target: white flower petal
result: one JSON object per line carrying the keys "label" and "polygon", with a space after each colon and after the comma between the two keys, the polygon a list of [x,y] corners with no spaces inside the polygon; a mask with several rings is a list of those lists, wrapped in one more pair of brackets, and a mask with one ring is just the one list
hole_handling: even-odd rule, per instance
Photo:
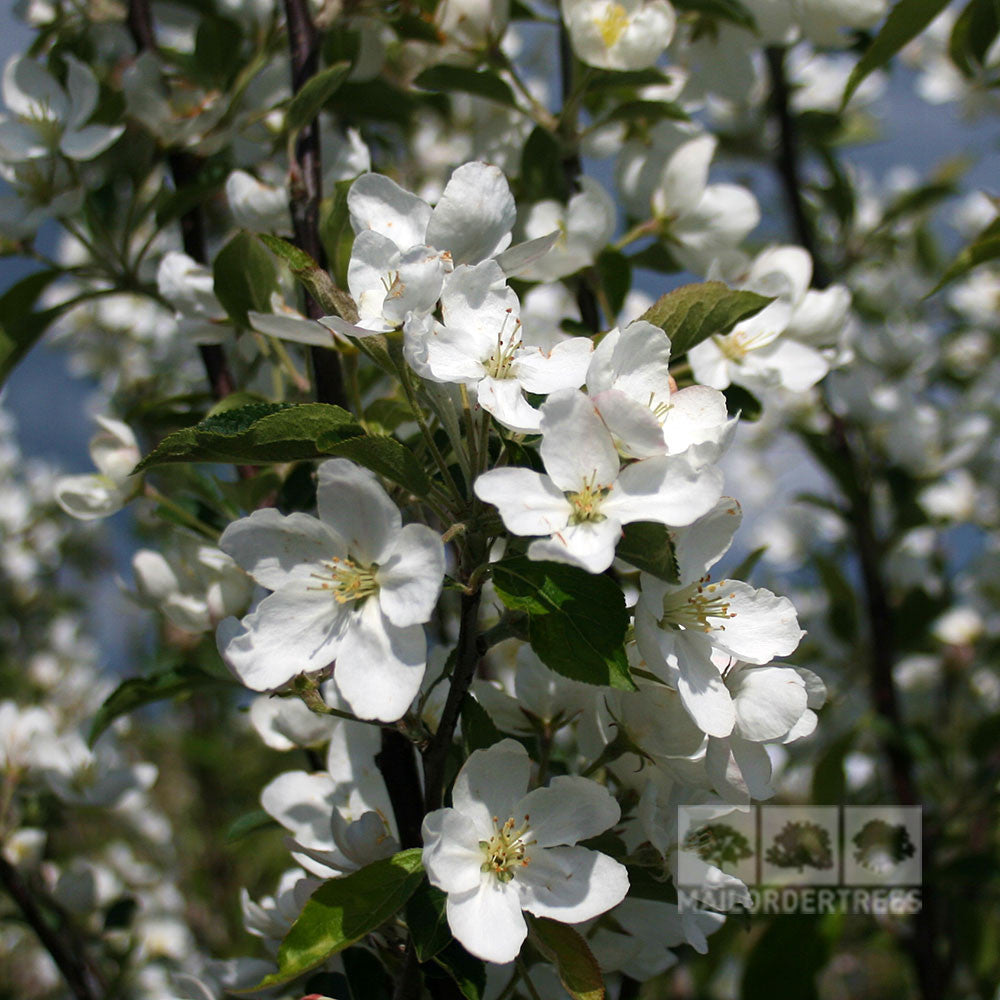
{"label": "white flower petal", "polygon": [[503,964],[511,962],[516,958],[527,935],[527,928],[522,912],[517,891],[509,883],[505,885],[490,875],[482,873],[480,887],[465,893],[448,895],[446,906],[447,919],[453,934],[469,953],[488,962]]}
{"label": "white flower petal", "polygon": [[421,625],[401,627],[392,624],[383,614],[377,601],[368,598],[351,616],[337,655],[334,677],[338,690],[358,718],[392,722],[402,717],[419,691],[426,664],[426,639]]}
{"label": "white flower petal", "polygon": [[552,394],[541,408],[543,437],[540,451],[546,471],[557,487],[565,492],[577,492],[587,485],[607,487],[614,483],[618,475],[620,465],[619,458],[610,434],[597,413],[591,400],[579,390],[568,389]]}
{"label": "white flower petal", "polygon": [[508,246],[516,214],[515,203],[506,179],[498,167],[471,161],[459,167],[454,171],[430,217],[426,231],[426,242],[437,249],[449,251],[455,264],[475,263],[494,256]]}
{"label": "white flower petal", "polygon": [[765,589],[755,589],[740,581],[724,580],[719,585],[728,603],[730,618],[725,622],[725,629],[712,632],[712,641],[716,646],[738,659],[757,664],[767,663],[776,657],[789,655],[796,649],[804,631],[799,628],[795,609],[789,598],[777,596]]}
{"label": "white flower petal", "polygon": [[124,133],[124,126],[105,126],[96,124],[73,130],[67,130],[60,139],[59,146],[60,152],[69,159],[84,161],[92,159],[110,147]]}
{"label": "white flower petal", "polygon": [[529,469],[513,467],[492,470],[481,475],[475,481],[475,493],[480,499],[497,507],[507,529],[516,535],[547,535],[565,528],[573,509],[563,494],[554,486],[549,478]]}
{"label": "white flower petal", "polygon": [[411,524],[402,528],[377,571],[376,578],[379,585],[379,603],[387,618],[397,626],[406,626],[424,623],[431,618],[441,590],[445,566],[444,548],[440,535],[425,525]]}
{"label": "white flower petal", "polygon": [[687,527],[675,533],[675,553],[679,570],[680,585],[686,585],[701,579],[707,572],[729,549],[742,520],[741,506],[731,497],[721,497],[709,512]]}
{"label": "white flower petal", "polygon": [[425,235],[431,212],[430,206],[420,198],[406,191],[387,177],[372,172],[360,176],[352,185],[348,194],[348,205],[352,226],[357,234],[370,229],[389,239],[401,250],[426,242]]}
{"label": "white flower petal", "polygon": [[515,807],[514,817],[519,823],[523,815],[530,818],[530,837],[542,848],[573,844],[597,835],[612,827],[620,819],[620,807],[605,787],[592,780],[578,776],[558,776],[553,779],[549,786],[535,789],[522,798]]}
{"label": "white flower petal", "polygon": [[602,506],[602,511],[624,523],[641,520],[679,526],[689,524],[709,511],[721,495],[723,479],[721,471],[714,467],[696,469],[682,456],[653,456],[626,466]]}
{"label": "white flower petal", "polygon": [[330,459],[318,467],[317,507],[320,519],[344,539],[349,555],[365,565],[381,562],[387,558],[401,528],[401,513],[381,486],[373,473],[346,459]]}
{"label": "white flower petal", "polygon": [[[257,583],[271,590],[278,590],[295,580],[308,584],[324,561],[343,557],[347,554],[344,541],[318,519],[302,512],[282,516],[275,508],[263,508],[227,526],[220,539],[219,547],[252,576]],[[325,598],[333,604],[332,595]]]}
{"label": "white flower petal", "polygon": [[807,709],[808,696],[802,678],[791,667],[764,666],[741,668],[727,676],[727,684],[732,694],[736,711],[736,732],[746,740],[760,742],[782,738],[793,728]]}
{"label": "white flower petal", "polygon": [[577,389],[583,384],[594,345],[587,337],[572,337],[556,344],[547,352],[526,347],[517,355],[513,367],[514,374],[526,391],[533,393],[546,394],[565,389]]}
{"label": "white flower petal", "polygon": [[578,846],[565,846],[538,850],[532,854],[530,864],[518,869],[512,884],[517,886],[523,908],[537,916],[550,918],[566,923],[578,923],[593,918],[621,902],[629,888],[628,874],[624,866],[604,854]]}
{"label": "white flower petal", "polygon": [[484,853],[478,844],[484,832],[477,829],[471,818],[455,808],[435,810],[424,817],[422,828],[423,853],[422,858],[423,864],[432,885],[448,893],[463,893],[478,889],[482,881],[481,867],[484,861]]}
{"label": "white flower petal", "polygon": [[501,825],[509,818],[521,819],[514,814],[515,806],[524,796],[531,770],[531,761],[524,747],[515,740],[505,739],[491,747],[474,751],[460,770],[452,790],[453,807],[470,818],[483,837],[488,839],[495,816]]}
{"label": "white flower petal", "polygon": [[726,737],[732,732],[736,717],[732,699],[719,671],[711,657],[711,644],[703,635],[682,631],[674,637],[678,669],[677,687],[685,706],[698,726],[709,736]]}
{"label": "white flower petal", "polygon": [[609,517],[599,522],[588,521],[565,527],[548,538],[532,542],[528,549],[528,557],[534,560],[560,562],[578,566],[592,573],[601,573],[613,563],[615,548],[621,536],[621,522]]}
{"label": "white flower petal", "polygon": [[480,406],[495,417],[499,422],[510,429],[523,434],[536,434],[540,428],[541,414],[530,405],[524,396],[520,382],[516,378],[497,379],[485,376],[476,387],[476,397]]}

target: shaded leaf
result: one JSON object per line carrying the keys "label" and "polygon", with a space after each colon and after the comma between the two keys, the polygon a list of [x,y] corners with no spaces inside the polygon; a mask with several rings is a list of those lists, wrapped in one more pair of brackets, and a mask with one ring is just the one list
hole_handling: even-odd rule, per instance
{"label": "shaded leaf", "polygon": [[722,391],[726,399],[727,413],[732,417],[738,414],[741,420],[754,422],[760,418],[763,408],[761,401],[752,393],[743,386],[732,384]]}
{"label": "shaded leaf", "polygon": [[35,272],[17,282],[0,297],[0,386],[5,382],[10,373],[50,325],[63,311],[62,307],[56,307],[36,312],[34,306],[41,294],[64,273],[54,268]]}
{"label": "shaded leaf", "polygon": [[411,897],[406,906],[406,922],[412,938],[418,959],[422,963],[432,959],[452,941],[452,935],[447,922],[445,905],[447,897],[445,893],[433,887],[425,879]]}
{"label": "shaded leaf", "polygon": [[391,982],[380,960],[370,951],[361,947],[353,947],[346,950],[341,954],[352,1000],[391,1000]]}
{"label": "shaded leaf", "polygon": [[316,444],[326,455],[346,457],[407,489],[416,496],[424,496],[429,492],[431,483],[422,466],[412,452],[396,439],[387,436],[367,435],[347,437],[337,431],[330,435],[322,436]]}
{"label": "shaded leaf", "polygon": [[444,970],[457,986],[466,1000],[482,1000],[486,987],[486,966],[482,961],[469,954],[458,942],[453,940],[449,945],[436,955],[433,961]]}
{"label": "shaded leaf", "polygon": [[980,264],[1000,257],[1000,217],[991,223],[970,245],[960,252],[953,262],[946,268],[939,281],[927,296],[931,296],[948,284]]}
{"label": "shaded leaf", "polygon": [[247,812],[240,816],[231,824],[226,832],[225,839],[226,844],[240,840],[252,833],[269,828],[276,828],[280,825],[265,810],[257,809]]}
{"label": "shaded leaf", "polygon": [[441,64],[424,70],[414,80],[415,86],[425,90],[449,93],[462,92],[485,98],[510,107],[517,107],[514,95],[509,85],[496,73],[490,70],[477,70],[460,66]]}
{"label": "shaded leaf", "polygon": [[554,963],[562,985],[574,1000],[604,1000],[605,989],[600,967],[584,938],[572,926],[549,919],[529,916],[529,925],[533,942],[541,953]]}
{"label": "shaded leaf", "polygon": [[[258,234],[256,238],[287,264],[293,275],[326,313],[339,315],[348,322],[355,323],[358,318],[357,310],[351,297],[336,286],[328,273],[307,253],[285,239],[268,234]],[[269,306],[254,311],[269,311]]]}
{"label": "shaded leaf", "polygon": [[243,327],[249,328],[248,311],[270,312],[271,294],[278,291],[278,276],[272,258],[249,233],[241,232],[232,238],[217,255],[213,264],[214,290],[215,294],[231,319]]}
{"label": "shaded leaf", "polygon": [[336,453],[330,450],[334,442],[364,434],[363,429],[346,410],[331,404],[319,403],[292,404],[284,403],[255,403],[227,410],[209,417],[192,427],[184,428],[169,435],[137,465],[137,472],[159,465],[182,462],[227,462],[243,464],[257,464],[319,458]]}
{"label": "shaded leaf", "polygon": [[467,753],[471,754],[474,750],[487,748],[498,742],[503,738],[501,733],[486,710],[471,694],[467,693],[463,699],[461,707],[461,730]]}
{"label": "shaded leaf", "polygon": [[673,102],[665,101],[635,100],[618,104],[605,116],[601,120],[599,124],[605,124],[622,121],[626,122],[640,120],[651,123],[664,119],[683,121],[691,121],[690,117],[681,106]]}
{"label": "shaded leaf", "polygon": [[678,584],[680,581],[673,541],[669,529],[664,525],[652,522],[634,522],[624,526],[623,536],[616,549],[616,556],[633,566],[668,582]]}
{"label": "shaded leaf", "polygon": [[118,718],[148,704],[185,694],[202,687],[227,683],[223,678],[210,674],[191,666],[178,666],[148,677],[133,677],[122,682],[105,700],[94,716],[88,736],[88,745],[92,747],[105,730]]}
{"label": "shaded leaf", "polygon": [[379,927],[402,907],[416,890],[423,878],[422,851],[418,848],[400,852],[390,858],[377,861],[351,874],[328,880],[313,894],[281,943],[277,957],[278,969],[252,988],[233,992],[249,993],[286,983],[316,967],[332,955],[342,951]]}
{"label": "shaded leaf", "polygon": [[727,334],[739,322],[760,311],[774,299],[750,291],[732,290],[719,280],[685,285],[662,296],[639,318],[662,328],[671,339],[671,354],[675,359],[710,336]]}
{"label": "shaded leaf", "polygon": [[340,86],[351,70],[351,62],[341,61],[327,67],[310,78],[295,95],[287,107],[285,118],[285,128],[291,132],[297,132],[311,123]]}
{"label": "shaded leaf", "polygon": [[635,691],[623,646],[629,619],[622,590],[608,576],[591,574],[579,568],[557,563],[536,561],[520,556],[502,560],[493,566],[493,581],[498,594],[508,608],[527,612],[529,616],[529,640],[533,649],[546,665],[560,674],[587,683]]}
{"label": "shaded leaf", "polygon": [[949,0],[899,0],[891,10],[882,27],[849,76],[841,102],[841,109],[844,108],[862,81],[873,72],[883,66],[911,40],[915,37],[948,5]]}

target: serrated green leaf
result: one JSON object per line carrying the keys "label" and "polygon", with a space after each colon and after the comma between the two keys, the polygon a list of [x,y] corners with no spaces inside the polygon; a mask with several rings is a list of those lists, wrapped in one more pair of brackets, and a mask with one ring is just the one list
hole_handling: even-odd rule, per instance
{"label": "serrated green leaf", "polygon": [[739,322],[761,311],[773,298],[742,290],[733,290],[718,280],[682,286],[662,296],[639,318],[662,328],[671,339],[671,357],[677,358],[710,336],[727,334]]}
{"label": "serrated green leaf", "polygon": [[848,79],[841,102],[842,111],[863,80],[873,72],[883,66],[911,40],[919,34],[948,4],[950,0],[899,0],[892,9],[872,43],[855,66]]}
{"label": "serrated green leaf", "polygon": [[448,925],[445,906],[447,897],[445,893],[433,887],[425,880],[412,895],[406,906],[406,922],[412,938],[418,959],[422,963],[430,961],[452,941],[452,934]]}
{"label": "serrated green leaf", "polygon": [[317,443],[324,455],[346,457],[407,489],[416,496],[425,496],[430,490],[431,482],[422,466],[411,451],[395,438],[373,435],[352,436],[345,439],[342,434],[319,438]]}
{"label": "serrated green leaf", "polygon": [[[220,462],[244,464],[262,464],[320,458],[335,453],[327,449],[333,442],[364,434],[364,430],[347,411],[331,404],[319,403],[294,404],[282,403],[256,403],[227,410],[208,417],[195,426],[182,429],[167,436],[136,468],[137,473],[158,465],[182,462]],[[326,449],[318,444],[321,439],[328,444]]]}
{"label": "serrated green leaf", "polygon": [[425,90],[448,93],[464,92],[511,107],[517,107],[513,92],[509,85],[493,70],[477,70],[466,67],[442,64],[424,69],[414,80],[415,86]]}
{"label": "serrated green leaf", "polygon": [[55,307],[37,312],[33,311],[35,303],[44,291],[64,273],[54,268],[33,273],[17,282],[0,297],[0,387],[15,367],[50,325],[64,310],[60,307]]}
{"label": "serrated green leaf", "polygon": [[[287,264],[293,275],[326,313],[339,315],[348,322],[355,323],[358,318],[357,310],[352,298],[336,286],[328,273],[307,253],[285,239],[268,234],[258,234],[257,239]],[[256,311],[269,311],[269,308]]]}
{"label": "serrated green leaf", "polygon": [[250,234],[241,232],[232,238],[217,255],[213,263],[214,293],[232,320],[245,328],[249,328],[248,311],[270,312],[271,294],[278,291],[278,278],[273,259]]}
{"label": "serrated green leaf", "polygon": [[403,907],[419,886],[424,876],[421,860],[422,850],[418,848],[400,852],[390,858],[377,861],[351,874],[328,880],[313,894],[281,943],[277,956],[278,970],[251,988],[232,992],[253,993],[289,982],[319,965],[331,956],[342,951],[376,929]]}
{"label": "serrated green leaf", "polygon": [[502,560],[493,566],[493,581],[498,594],[508,608],[527,612],[529,616],[529,640],[533,649],[546,665],[560,674],[587,683],[635,691],[623,646],[629,618],[621,589],[608,576],[591,574],[579,568],[557,563],[534,561],[522,556]]}
{"label": "serrated green leaf", "polygon": [[433,961],[444,970],[456,985],[466,1000],[482,1000],[486,987],[486,966],[482,961],[469,954],[458,942],[453,940],[450,944],[435,956]]}
{"label": "serrated green leaf", "polygon": [[327,67],[310,78],[295,95],[287,107],[285,118],[285,126],[288,131],[294,133],[308,126],[317,116],[346,78],[352,68],[350,61],[341,61]]}
{"label": "serrated green leaf", "polygon": [[227,683],[220,677],[209,674],[192,666],[179,666],[147,677],[133,677],[122,682],[105,700],[94,716],[88,736],[88,745],[93,746],[106,729],[118,718],[148,704],[182,695],[202,687]]}
{"label": "serrated green leaf", "polygon": [[528,916],[532,941],[541,953],[555,965],[560,981],[573,1000],[605,1000],[605,988],[600,967],[584,938],[571,926],[546,918]]}
{"label": "serrated green leaf", "polygon": [[679,574],[673,541],[669,529],[664,525],[652,522],[634,522],[624,527],[622,537],[616,549],[616,556],[635,567],[670,583],[680,583]]}
{"label": "serrated green leaf", "polygon": [[265,811],[261,809],[256,809],[243,814],[232,823],[226,831],[225,840],[227,844],[240,840],[252,833],[269,828],[276,828],[280,825]]}

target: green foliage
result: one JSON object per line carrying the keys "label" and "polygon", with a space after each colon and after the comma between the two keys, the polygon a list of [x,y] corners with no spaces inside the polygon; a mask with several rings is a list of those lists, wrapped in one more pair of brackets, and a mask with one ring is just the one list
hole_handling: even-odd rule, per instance
{"label": "green foliage", "polygon": [[421,963],[430,961],[444,949],[453,939],[447,921],[445,904],[447,897],[445,893],[430,885],[425,879],[411,897],[406,906],[406,920],[418,958]]}
{"label": "green foliage", "polygon": [[634,522],[624,526],[623,535],[616,549],[616,556],[633,566],[670,583],[680,583],[679,573],[673,541],[669,529],[664,525],[653,522]]}
{"label": "green foliage", "polygon": [[[467,952],[458,942],[453,940],[433,958],[433,963],[445,972],[458,988],[465,1000],[482,1000],[486,989],[486,967],[484,963]],[[425,973],[430,979],[429,970]]]}
{"label": "green foliage", "polygon": [[640,318],[662,328],[671,339],[671,354],[675,359],[712,335],[725,335],[741,321],[760,311],[774,299],[750,291],[732,290],[720,281],[709,281],[682,286],[660,297]]}
{"label": "green foliage", "polygon": [[521,154],[521,179],[519,198],[527,202],[554,199],[563,202],[567,202],[571,194],[562,162],[567,154],[557,137],[541,126],[537,126],[529,135]]}
{"label": "green foliage", "polygon": [[545,957],[555,964],[560,981],[573,1000],[604,1000],[605,988],[599,965],[583,937],[569,925],[549,919],[528,916],[532,942]]}
{"label": "green foliage", "polygon": [[425,496],[430,490],[430,480],[419,461],[410,449],[394,438],[375,435],[352,436],[346,437],[337,428],[331,432],[320,435],[316,442],[323,455],[346,457],[399,484],[417,496]]}
{"label": "green foliage", "polygon": [[285,128],[292,133],[296,133],[310,124],[316,117],[344,81],[351,70],[351,62],[341,61],[327,67],[309,79],[293,98],[287,108],[285,118]]}
{"label": "green foliage", "polygon": [[748,956],[741,984],[740,1000],[773,1000],[777,986],[782,1000],[818,1000],[817,975],[827,961],[828,944],[820,931],[819,921],[814,917],[801,914],[780,915],[768,925]]}
{"label": "green foliage", "polygon": [[680,0],[673,5],[680,10],[687,10],[730,21],[752,31],[756,31],[756,24],[752,14],[740,0]]}
{"label": "green foliage", "polygon": [[213,263],[214,290],[217,297],[231,319],[240,326],[249,327],[248,311],[269,312],[271,295],[279,290],[277,270],[271,257],[249,233],[238,233],[219,252]]}
{"label": "green foliage", "polygon": [[35,272],[16,283],[0,297],[0,387],[4,383],[11,372],[54,320],[62,313],[63,309],[59,306],[36,312],[33,307],[43,292],[63,274],[60,270],[54,268]]}
{"label": "green foliage", "polygon": [[753,851],[744,835],[730,825],[723,822],[716,822],[700,826],[688,832],[683,843],[683,850],[695,852],[701,860],[720,868],[729,865],[736,865],[753,855]]}
{"label": "green foliage", "polygon": [[365,434],[364,430],[346,410],[331,404],[319,403],[292,404],[286,403],[254,403],[214,414],[192,427],[184,428],[169,435],[138,464],[136,472],[170,463],[217,462],[257,464],[319,458],[334,454],[332,449],[338,442]]}
{"label": "green foliage", "polygon": [[972,79],[981,71],[985,63],[985,57],[992,45],[1000,29],[1000,10],[995,0],[970,0],[954,23],[949,42],[949,54],[953,63],[967,78]]}
{"label": "green foliage", "polygon": [[[256,238],[287,265],[296,279],[326,313],[339,315],[349,322],[355,322],[357,318],[357,310],[351,297],[336,286],[328,274],[309,254],[282,238],[267,234],[259,234]],[[268,306],[256,311],[268,311]]]}
{"label": "green foliage", "polygon": [[892,9],[882,27],[849,76],[841,103],[842,110],[863,80],[874,71],[886,65],[907,43],[918,35],[948,4],[948,0],[899,0]]}
{"label": "green foliage", "polygon": [[116,719],[141,707],[155,702],[188,694],[197,689],[212,685],[227,684],[226,678],[205,672],[192,665],[183,664],[146,677],[133,677],[122,682],[108,697],[95,714],[88,736],[88,745],[93,746],[101,735]]}
{"label": "green foliage", "polygon": [[591,574],[572,566],[513,556],[493,565],[493,581],[498,594],[508,608],[529,613],[529,642],[541,660],[553,670],[575,680],[627,690],[636,690],[629,672],[624,646],[628,617],[622,590],[608,576]]}
{"label": "green foliage", "polygon": [[334,954],[342,951],[376,929],[404,906],[423,880],[421,849],[411,849],[372,863],[356,872],[327,881],[312,896],[282,942],[277,955],[278,969],[246,992],[254,992],[289,982],[319,965]]}
{"label": "green foliage", "polygon": [[493,745],[502,739],[502,734],[493,721],[484,707],[469,694],[465,695],[461,707],[461,724],[462,734],[467,753],[471,753],[478,749],[484,749]]}
{"label": "green foliage", "polygon": [[251,834],[266,829],[276,829],[279,824],[266,812],[262,809],[256,809],[245,813],[236,819],[229,827],[225,836],[225,843],[230,844],[240,840]]}
{"label": "green foliage", "polygon": [[960,252],[955,259],[946,269],[938,282],[929,294],[932,295],[948,284],[980,264],[1000,257],[1000,219],[995,219],[971,244]]}
{"label": "green foliage", "polygon": [[447,93],[468,93],[510,107],[517,107],[514,95],[509,85],[493,70],[478,70],[467,67],[448,64],[441,64],[424,69],[414,80],[414,85],[425,90]]}

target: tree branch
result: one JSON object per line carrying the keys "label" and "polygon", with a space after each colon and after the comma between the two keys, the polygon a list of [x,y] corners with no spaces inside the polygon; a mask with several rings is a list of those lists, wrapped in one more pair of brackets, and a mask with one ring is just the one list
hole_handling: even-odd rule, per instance
{"label": "tree branch", "polygon": [[79,1000],[102,1000],[106,994],[106,985],[79,942],[67,942],[51,926],[21,875],[9,862],[0,855],[0,882],[17,906],[61,972],[72,994]]}
{"label": "tree branch", "polygon": [[[319,121],[317,117],[301,130],[296,141],[290,180],[290,207],[296,245],[308,253],[325,269],[327,264],[325,251],[319,233],[319,215],[322,192],[322,174]],[[307,0],[284,0],[291,56],[293,93],[297,94],[317,71],[319,58],[319,37],[308,8]],[[336,404],[349,409],[339,355],[330,349],[313,346],[310,351],[318,401]],[[307,295],[307,313],[313,320],[324,315],[324,310],[312,297]]]}
{"label": "tree branch", "polygon": [[407,849],[421,846],[421,828],[424,811],[414,747],[413,743],[398,731],[387,727],[381,727],[381,749],[375,757],[375,762],[384,780],[393,810],[402,848]]}

